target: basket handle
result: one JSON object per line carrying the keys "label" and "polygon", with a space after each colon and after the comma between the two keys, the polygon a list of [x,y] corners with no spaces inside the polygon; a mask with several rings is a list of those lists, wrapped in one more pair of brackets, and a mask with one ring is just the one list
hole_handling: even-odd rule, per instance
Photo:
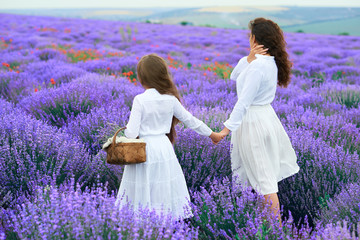
{"label": "basket handle", "polygon": [[115,142],[116,138],[118,133],[123,130],[127,128],[126,127],[122,127],[124,128],[121,128],[118,130],[117,131],[113,137],[113,140],[112,143],[114,147],[116,143]]}

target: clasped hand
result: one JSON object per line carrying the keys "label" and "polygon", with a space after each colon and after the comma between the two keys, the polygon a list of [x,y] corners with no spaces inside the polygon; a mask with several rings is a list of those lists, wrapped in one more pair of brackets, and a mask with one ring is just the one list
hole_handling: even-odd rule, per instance
{"label": "clasped hand", "polygon": [[211,132],[213,133],[209,136],[214,144],[216,144],[222,140],[224,138],[230,133],[230,130],[225,127],[222,131],[218,133],[216,132]]}

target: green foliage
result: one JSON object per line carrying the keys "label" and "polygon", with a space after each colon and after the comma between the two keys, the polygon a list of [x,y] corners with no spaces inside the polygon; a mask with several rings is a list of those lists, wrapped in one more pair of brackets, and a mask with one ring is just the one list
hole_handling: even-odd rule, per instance
{"label": "green foliage", "polygon": [[312,85],[312,89],[314,87],[319,87],[323,82],[324,84],[326,76],[325,73],[317,72],[311,74],[311,75],[310,77],[308,72],[305,72],[305,77],[310,78],[311,78]]}
{"label": "green foliage", "polygon": [[231,78],[230,77],[231,73],[233,69],[234,68],[227,63],[222,63],[214,62],[216,63],[205,64],[201,66],[201,69],[206,70],[211,73],[214,74],[215,74],[219,77],[226,80]]}
{"label": "green foliage", "polygon": [[[128,25],[127,25],[124,30],[124,27],[120,27],[119,32],[121,35],[122,41],[125,42],[131,42],[132,38],[133,32],[130,26]],[[138,31],[136,30],[138,29],[134,29],[134,32]]]}
{"label": "green foliage", "polygon": [[128,40],[131,40],[132,34],[132,30],[130,26],[128,25],[127,24],[126,28],[128,36]]}
{"label": "green foliage", "polygon": [[297,77],[297,76],[301,76],[302,74],[302,72],[301,71],[296,69],[293,69],[291,70],[293,75]]}
{"label": "green foliage", "polygon": [[331,197],[327,194],[326,193],[324,197],[319,197],[319,204],[321,208],[325,208],[327,207],[327,203],[330,198]]}
{"label": "green foliage", "polygon": [[358,90],[347,88],[349,89],[347,89],[340,91],[333,90],[327,91],[325,95],[326,99],[339,104],[346,106],[346,108],[350,109],[353,108],[358,108],[360,103],[360,89]]}
{"label": "green foliage", "polygon": [[199,25],[203,27],[216,28],[217,26],[209,24],[205,24],[203,25]]}
{"label": "green foliage", "polygon": [[1,78],[0,83],[0,96],[5,97],[5,99],[10,99],[10,87],[9,89],[10,78]]}
{"label": "green foliage", "polygon": [[15,69],[16,67],[20,66],[20,62],[16,61],[12,61],[10,64],[10,68]]}
{"label": "green foliage", "polygon": [[73,118],[82,113],[89,113],[91,109],[95,104],[87,98],[79,99],[75,94],[70,96],[61,98],[55,99],[50,103],[40,105],[31,107],[30,110],[34,116],[38,119],[45,119],[55,126],[61,127],[69,118]]}
{"label": "green foliage", "polygon": [[324,226],[329,224],[333,224],[332,225],[341,223],[342,221],[346,221],[350,225],[346,228],[355,233],[358,238],[360,234],[360,199],[359,190],[360,192],[360,184],[349,184],[343,189],[341,193],[337,195],[333,198],[327,200],[327,204],[322,209],[320,213],[318,224]]}
{"label": "green foliage", "polygon": [[[194,216],[191,220],[192,226],[199,228],[199,239],[251,239],[255,240],[260,239],[294,239],[298,236],[296,232],[298,230],[292,228],[290,221],[284,221],[281,227],[278,221],[265,203],[264,197],[255,193],[250,192],[250,189],[242,189],[230,184],[224,180],[222,184],[214,183],[210,191],[203,190],[199,193],[194,193]],[[307,239],[308,235],[303,238]]]}
{"label": "green foliage", "polygon": [[189,26],[193,25],[193,23],[186,21],[182,21],[181,20],[180,25],[185,26]]}

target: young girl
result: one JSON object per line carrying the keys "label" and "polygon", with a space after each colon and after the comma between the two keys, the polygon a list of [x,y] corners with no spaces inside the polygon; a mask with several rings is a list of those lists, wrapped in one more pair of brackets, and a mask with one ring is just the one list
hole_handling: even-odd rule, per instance
{"label": "young girl", "polygon": [[165,61],[160,57],[154,54],[150,54],[142,57],[137,66],[137,72],[140,83],[146,89],[144,93],[137,95],[134,99],[128,124],[125,133],[126,137],[131,138],[139,137],[144,139],[146,143],[146,163],[131,165],[126,165],[124,171],[116,202],[120,207],[129,202],[137,209],[140,203],[143,207],[147,206],[160,214],[163,211],[170,212],[175,219],[181,220],[192,216],[191,211],[185,211],[185,207],[190,210],[188,202],[190,199],[183,172],[175,154],[173,147],[176,135],[175,129],[175,125],[180,121],[199,134],[204,136],[208,136],[215,142],[219,141],[221,137],[220,134],[215,133],[201,121],[194,117],[184,108],[180,102],[180,97],[177,89],[171,78],[169,70]]}
{"label": "young girl", "polygon": [[285,88],[289,84],[292,63],[288,60],[288,55],[285,48],[286,44],[281,30],[277,24],[270,20],[262,18],[257,18],[249,23],[250,33],[249,41],[251,50],[249,55],[240,59],[233,71],[230,78],[236,81],[238,100],[228,120],[224,123],[225,127],[221,132],[224,137],[232,131],[231,141],[232,145],[231,160],[233,175],[241,184],[249,185],[265,196],[266,201],[271,201],[270,207],[278,217],[280,221],[279,202],[277,194],[278,190],[278,182],[298,172],[299,168],[296,162],[297,158],[288,136],[276,114],[270,104],[274,99],[277,85]]}

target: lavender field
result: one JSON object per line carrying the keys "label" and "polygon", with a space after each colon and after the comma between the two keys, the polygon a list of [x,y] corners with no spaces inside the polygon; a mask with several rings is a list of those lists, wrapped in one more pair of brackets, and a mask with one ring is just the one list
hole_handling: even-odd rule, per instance
{"label": "lavender field", "polygon": [[165,58],[169,65],[185,106],[190,112],[210,126],[215,131],[221,130],[237,99],[234,82],[229,80],[230,73],[240,58],[249,53],[248,31],[242,30],[106,21],[23,16],[0,14],[0,146],[0,239],[332,239],[355,239],[360,235],[360,37],[290,33],[286,35],[290,56],[294,65],[292,79],[288,88],[278,88],[276,97],[272,105],[284,125],[298,157],[299,173],[278,183],[283,220],[281,227],[260,205],[259,196],[246,189],[231,184],[230,137],[214,146],[210,139],[199,135],[182,125],[178,125],[178,138],[174,148],[185,175],[191,197],[193,217],[189,223],[177,222],[166,216],[157,216],[146,208],[135,216],[129,207],[119,210],[114,205],[122,174],[122,167],[105,164],[106,155],[101,149],[102,142],[120,127],[126,125],[134,96],[144,91],[137,80],[136,65],[141,55],[156,53]]}

